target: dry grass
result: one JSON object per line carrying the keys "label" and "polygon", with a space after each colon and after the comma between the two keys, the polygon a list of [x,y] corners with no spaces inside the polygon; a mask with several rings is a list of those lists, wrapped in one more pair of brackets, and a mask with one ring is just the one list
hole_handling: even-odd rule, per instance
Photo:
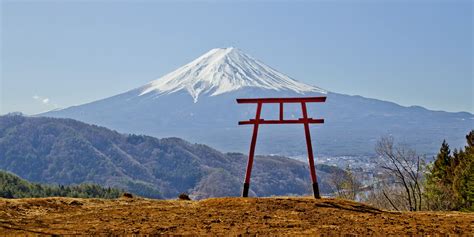
{"label": "dry grass", "polygon": [[231,235],[248,234],[279,235],[308,234],[356,234],[369,235],[432,234],[451,233],[468,235],[474,233],[474,214],[454,212],[423,212],[415,213],[382,211],[360,203],[334,199],[321,199],[276,197],[272,198],[215,198],[198,201],[168,200],[155,200],[136,198],[123,198],[115,200],[59,198],[17,199],[0,199],[0,235],[75,234],[197,234]]}

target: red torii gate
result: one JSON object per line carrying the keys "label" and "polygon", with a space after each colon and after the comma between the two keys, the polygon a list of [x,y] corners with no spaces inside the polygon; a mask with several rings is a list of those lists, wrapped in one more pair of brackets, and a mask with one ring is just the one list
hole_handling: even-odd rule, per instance
{"label": "red torii gate", "polygon": [[[254,125],[252,138],[251,142],[244,186],[242,196],[247,198],[250,185],[250,179],[252,168],[257,137],[258,129],[260,124],[304,124],[304,125],[308,155],[308,159],[313,189],[314,197],[319,199],[320,196],[314,161],[309,125],[315,123],[324,123],[324,119],[314,119],[308,117],[306,103],[315,102],[325,102],[327,97],[302,97],[298,98],[253,98],[237,99],[237,103],[241,104],[244,103],[252,103],[257,104],[256,114],[255,119],[250,119],[247,121],[239,121],[238,125],[247,125],[252,124]],[[283,103],[301,103],[302,112],[303,118],[289,120],[285,120],[283,114]],[[260,118],[262,105],[265,103],[275,103],[279,104],[279,120],[265,120]]]}

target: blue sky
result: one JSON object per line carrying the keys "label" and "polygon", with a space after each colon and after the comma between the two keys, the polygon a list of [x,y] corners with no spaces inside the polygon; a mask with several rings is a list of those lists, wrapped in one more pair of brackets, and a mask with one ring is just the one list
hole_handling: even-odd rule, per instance
{"label": "blue sky", "polygon": [[419,105],[436,110],[474,112],[473,63],[473,1],[348,1],[278,1],[274,2],[226,1],[171,2],[153,1],[3,1],[1,3],[1,51],[0,114],[16,111],[33,114],[60,107],[76,105],[111,96],[142,85],[179,67],[213,48],[233,46],[238,48],[293,78],[331,91],[392,101],[406,106]]}

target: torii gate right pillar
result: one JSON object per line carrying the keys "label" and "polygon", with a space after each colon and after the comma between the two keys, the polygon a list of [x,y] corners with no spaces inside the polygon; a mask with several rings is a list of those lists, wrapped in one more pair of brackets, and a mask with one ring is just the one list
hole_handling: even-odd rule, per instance
{"label": "torii gate right pillar", "polygon": [[318,184],[314,162],[313,152],[311,138],[308,120],[306,104],[305,102],[301,103],[302,106],[303,118],[305,121],[304,125],[306,142],[307,146],[308,160],[310,171],[311,178],[312,180],[313,194],[316,199],[320,199],[319,185]]}

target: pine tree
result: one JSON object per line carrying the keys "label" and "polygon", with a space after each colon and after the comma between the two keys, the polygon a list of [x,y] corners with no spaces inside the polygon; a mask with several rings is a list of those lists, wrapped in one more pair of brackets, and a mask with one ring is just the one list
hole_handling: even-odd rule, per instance
{"label": "pine tree", "polygon": [[472,131],[466,136],[467,144],[463,152],[462,149],[457,156],[458,164],[455,169],[454,172],[453,189],[455,193],[459,200],[459,204],[461,209],[469,210],[474,211],[474,152],[474,131]]}
{"label": "pine tree", "polygon": [[474,129],[466,137],[467,145],[464,149],[456,150],[456,148],[451,156],[449,146],[444,140],[430,171],[426,177],[426,190],[425,194],[430,209],[435,210],[474,210],[473,205],[474,201]]}
{"label": "pine tree", "polygon": [[453,181],[449,178],[451,171],[450,172],[451,160],[450,149],[448,143],[444,140],[442,144],[439,152],[434,163],[431,173],[432,173],[433,178],[437,179],[438,182],[440,182],[444,185],[451,185],[449,184]]}

